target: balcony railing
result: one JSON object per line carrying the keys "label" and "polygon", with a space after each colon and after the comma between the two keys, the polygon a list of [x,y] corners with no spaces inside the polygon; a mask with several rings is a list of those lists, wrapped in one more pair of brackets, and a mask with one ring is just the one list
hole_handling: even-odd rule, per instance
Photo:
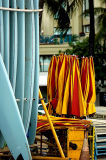
{"label": "balcony railing", "polygon": [[72,38],[72,35],[67,35],[65,36],[59,35],[45,36],[40,35],[40,44],[57,44],[70,43]]}

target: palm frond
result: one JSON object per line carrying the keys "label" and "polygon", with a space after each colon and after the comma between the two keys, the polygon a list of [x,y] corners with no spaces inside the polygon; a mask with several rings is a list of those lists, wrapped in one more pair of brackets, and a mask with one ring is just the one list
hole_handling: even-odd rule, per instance
{"label": "palm frond", "polygon": [[68,9],[67,11],[67,5],[69,8],[69,5],[68,0],[57,0],[59,1],[55,0],[45,0],[45,2],[48,8],[48,11],[50,11],[52,15],[56,15],[54,14],[58,13],[58,20],[57,18],[58,24],[58,28],[60,28],[60,30],[68,32],[66,31],[69,29],[70,25],[70,15],[69,17],[70,10]]}
{"label": "palm frond", "polygon": [[106,23],[105,19],[106,21],[106,14],[102,13],[103,14],[98,15],[97,20],[97,25],[105,25]]}
{"label": "palm frond", "polygon": [[72,15],[73,13],[77,8],[83,4],[83,0],[69,0],[69,7],[71,11]]}
{"label": "palm frond", "polygon": [[106,39],[106,28],[102,26],[98,28],[100,29],[99,30],[97,34],[96,35],[96,40],[100,41],[102,38],[102,40]]}
{"label": "palm frond", "polygon": [[52,13],[52,14],[56,14],[59,8],[60,8],[59,3],[58,1],[54,0],[45,0],[45,4],[47,5],[48,9],[48,11]]}

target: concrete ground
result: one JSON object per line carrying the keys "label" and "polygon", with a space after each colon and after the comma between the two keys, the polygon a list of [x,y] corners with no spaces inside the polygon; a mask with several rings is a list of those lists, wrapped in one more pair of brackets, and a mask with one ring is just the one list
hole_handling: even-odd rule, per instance
{"label": "concrete ground", "polygon": [[96,112],[97,114],[106,115],[106,107],[100,106],[96,106]]}

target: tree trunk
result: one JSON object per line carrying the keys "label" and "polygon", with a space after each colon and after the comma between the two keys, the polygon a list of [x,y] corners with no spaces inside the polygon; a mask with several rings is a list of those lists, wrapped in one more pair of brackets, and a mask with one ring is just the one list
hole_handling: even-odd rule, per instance
{"label": "tree trunk", "polygon": [[89,0],[89,5],[90,19],[90,28],[89,41],[89,54],[90,56],[94,56],[94,51],[95,37],[95,28],[94,23],[95,25],[94,14],[94,0]]}

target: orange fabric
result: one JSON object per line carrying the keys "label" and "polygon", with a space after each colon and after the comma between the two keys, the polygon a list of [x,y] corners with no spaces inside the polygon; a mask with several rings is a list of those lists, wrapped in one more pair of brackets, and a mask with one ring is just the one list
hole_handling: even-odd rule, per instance
{"label": "orange fabric", "polygon": [[87,111],[87,115],[92,114],[96,112],[95,104],[94,104],[96,100],[96,96],[95,81],[95,77],[94,66],[93,59],[91,56],[89,59],[89,70],[90,84],[90,88],[87,103],[88,101]]}
{"label": "orange fabric", "polygon": [[95,75],[93,59],[91,56],[88,60],[88,57],[82,58],[81,67],[81,72],[80,69],[79,60],[77,56],[65,55],[61,54],[56,59],[55,55],[51,60],[48,71],[47,90],[49,105],[50,103],[49,109],[49,113],[52,113],[52,109],[54,109],[55,110],[57,114],[63,114],[74,115],[79,117],[86,116],[86,113],[89,114],[96,112],[94,103],[95,103],[96,98],[95,83]]}
{"label": "orange fabric", "polygon": [[71,113],[72,115],[76,115],[76,116],[80,117],[80,113],[79,102],[78,89],[78,81],[77,70],[76,66],[77,68],[76,64],[76,60],[74,60],[74,66],[72,66],[76,68],[73,68],[74,72],[75,72],[74,75],[73,80],[74,78],[73,83],[73,91],[72,102]]}

